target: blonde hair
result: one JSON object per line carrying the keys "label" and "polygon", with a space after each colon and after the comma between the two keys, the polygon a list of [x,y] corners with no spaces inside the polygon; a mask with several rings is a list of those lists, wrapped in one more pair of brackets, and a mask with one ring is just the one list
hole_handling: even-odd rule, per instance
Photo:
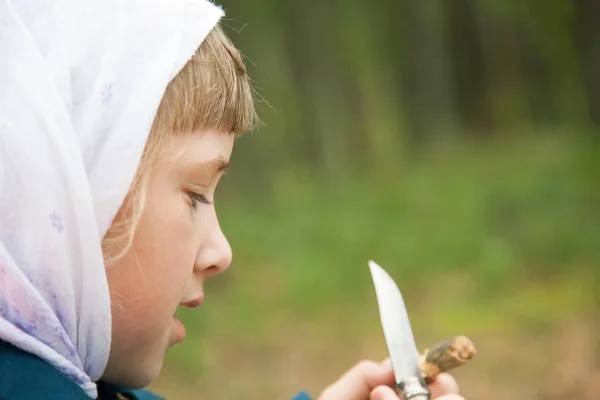
{"label": "blonde hair", "polygon": [[154,119],[139,166],[127,196],[102,242],[102,249],[107,267],[125,254],[132,244],[136,227],[144,209],[147,186],[152,174],[152,168],[158,159],[165,138],[174,135],[182,136],[210,130],[225,134],[241,135],[254,128],[258,120],[255,110],[253,92],[247,72],[240,53],[226,36],[218,24],[210,32],[192,57],[169,84],[166,89]]}

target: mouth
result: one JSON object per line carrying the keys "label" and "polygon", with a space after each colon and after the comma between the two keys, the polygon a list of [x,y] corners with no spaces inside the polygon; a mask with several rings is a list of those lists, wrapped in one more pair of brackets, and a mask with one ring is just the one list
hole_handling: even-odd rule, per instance
{"label": "mouth", "polygon": [[194,299],[180,304],[182,306],[189,308],[193,308],[197,307],[202,304],[202,303],[204,300],[204,294],[202,293],[201,295]]}
{"label": "mouth", "polygon": [[[173,329],[175,333],[175,343],[173,344],[178,344],[184,341],[186,334],[186,330],[184,325],[182,321],[173,315],[172,319],[173,325]],[[193,308],[197,307],[203,303],[204,299],[204,295],[202,292],[198,297],[189,301],[183,302],[178,305],[189,308]]]}
{"label": "mouth", "polygon": [[174,327],[174,329],[176,336],[176,343],[180,343],[184,341],[186,334],[186,330],[184,325],[181,320],[173,316],[172,318]]}

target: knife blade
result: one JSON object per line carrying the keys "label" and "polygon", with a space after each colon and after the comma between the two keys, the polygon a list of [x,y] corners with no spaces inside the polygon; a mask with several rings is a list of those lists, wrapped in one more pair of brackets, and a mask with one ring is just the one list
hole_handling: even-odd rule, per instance
{"label": "knife blade", "polygon": [[430,399],[430,394],[420,376],[419,363],[420,356],[414,338],[405,304],[401,293],[395,282],[385,270],[372,260],[368,262],[374,284],[376,293],[381,323],[385,340],[392,364],[397,386],[406,400],[411,399]]}

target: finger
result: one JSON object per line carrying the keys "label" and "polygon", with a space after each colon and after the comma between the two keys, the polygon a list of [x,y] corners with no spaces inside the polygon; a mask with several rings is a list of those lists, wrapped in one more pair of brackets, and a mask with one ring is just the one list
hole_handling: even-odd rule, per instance
{"label": "finger", "polygon": [[431,392],[433,399],[439,398],[444,395],[451,394],[459,394],[459,388],[457,383],[453,376],[447,373],[440,373],[432,383],[428,387]]}
{"label": "finger", "polygon": [[369,393],[376,387],[383,385],[391,386],[395,384],[395,376],[392,367],[391,360],[387,359],[382,362],[383,363],[376,364],[369,361],[363,361],[356,366],[353,372],[355,375],[351,378],[356,380],[358,375],[362,379]]}
{"label": "finger", "polygon": [[455,394],[449,394],[437,398],[437,400],[465,400],[462,396]]}
{"label": "finger", "polygon": [[374,388],[378,386],[385,385],[392,386],[394,383],[394,375],[391,367],[391,363],[378,363],[371,361],[361,361],[346,373],[337,381],[326,389],[321,398],[334,399],[367,399]]}
{"label": "finger", "polygon": [[387,358],[383,360],[380,364],[382,367],[391,369],[392,367],[391,359],[388,356]]}
{"label": "finger", "polygon": [[395,391],[392,388],[388,386],[378,386],[371,392],[370,396],[370,400],[399,400],[399,398]]}

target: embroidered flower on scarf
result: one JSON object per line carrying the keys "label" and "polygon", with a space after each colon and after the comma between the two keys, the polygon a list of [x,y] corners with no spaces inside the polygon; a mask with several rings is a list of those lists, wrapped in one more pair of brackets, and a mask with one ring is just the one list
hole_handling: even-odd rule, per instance
{"label": "embroidered flower on scarf", "polygon": [[54,229],[59,233],[61,233],[64,227],[63,226],[61,217],[54,211],[53,212],[49,217],[51,221],[51,223]]}
{"label": "embroidered flower on scarf", "polygon": [[105,84],[102,90],[101,95],[103,104],[107,105],[111,102],[113,94],[112,85],[113,84],[108,83],[106,84]]}

